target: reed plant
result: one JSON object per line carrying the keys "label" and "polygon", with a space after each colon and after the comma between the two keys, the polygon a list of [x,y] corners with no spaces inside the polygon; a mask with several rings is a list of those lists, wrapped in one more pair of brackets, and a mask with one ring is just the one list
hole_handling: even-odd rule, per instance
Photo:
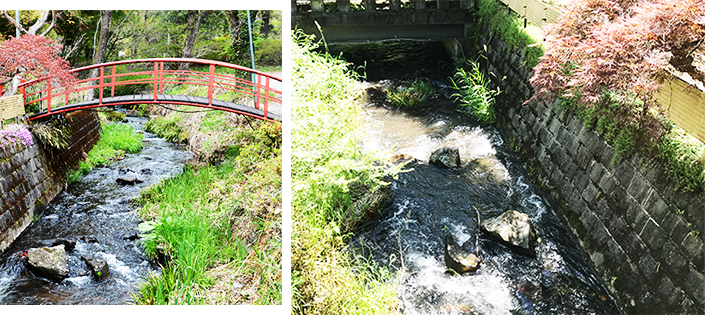
{"label": "reed plant", "polygon": [[478,63],[469,60],[467,64],[468,70],[460,66],[451,80],[453,88],[458,92],[452,95],[466,108],[466,110],[485,123],[493,123],[496,118],[494,107],[494,98],[502,92],[497,88],[492,90],[489,86],[489,82],[485,75],[480,69]]}

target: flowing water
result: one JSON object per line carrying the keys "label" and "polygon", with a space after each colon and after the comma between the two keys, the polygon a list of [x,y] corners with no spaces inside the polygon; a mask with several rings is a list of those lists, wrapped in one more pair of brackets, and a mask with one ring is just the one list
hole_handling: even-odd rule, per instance
{"label": "flowing water", "polygon": [[[178,173],[191,157],[189,152],[149,133],[142,131],[147,118],[127,118],[136,131],[144,133],[143,148],[139,154],[127,154],[123,160],[106,166],[95,168],[79,182],[72,185],[55,197],[36,221],[32,223],[0,257],[0,304],[125,304],[132,300],[131,294],[150,273],[159,273],[159,268],[144,255],[140,241],[134,239],[139,219],[136,208],[131,202],[146,187]],[[46,246],[57,238],[73,240],[77,243],[75,249],[68,253],[70,270],[69,277],[58,283],[34,276],[19,258],[19,254],[30,248]],[[109,264],[110,274],[99,282],[94,279],[80,257],[93,254],[103,258]],[[117,185],[116,179],[122,176],[135,176],[145,182],[133,185]]]}
{"label": "flowing water", "polygon": [[[478,123],[468,115],[460,113],[450,97],[451,91],[440,82],[435,82],[439,90],[420,110],[400,111],[385,103],[382,90],[392,85],[390,81],[385,80],[368,84],[368,100],[364,110],[366,136],[363,144],[366,150],[408,155],[415,158],[391,184],[391,202],[382,212],[382,217],[371,223],[353,239],[351,248],[382,265],[401,272],[400,295],[403,314],[619,314],[620,310],[591,266],[569,228],[557,211],[537,190],[496,129]],[[527,214],[540,239],[534,257],[520,253],[479,232],[477,214],[484,220],[500,215],[508,210],[515,210]],[[477,272],[461,275],[448,273],[444,262],[443,237],[450,233],[464,249],[478,254],[485,261]],[[458,146],[463,164],[460,169],[444,169],[427,164],[431,151],[444,146]]]}

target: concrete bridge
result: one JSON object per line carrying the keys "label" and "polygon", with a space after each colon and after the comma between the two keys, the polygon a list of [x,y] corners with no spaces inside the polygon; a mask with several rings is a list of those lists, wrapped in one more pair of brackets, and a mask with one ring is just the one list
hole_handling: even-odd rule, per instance
{"label": "concrete bridge", "polygon": [[474,5],[474,0],[438,0],[434,1],[418,0],[403,1],[399,0],[364,0],[354,3],[349,0],[310,0],[302,1],[292,0],[292,28],[298,28],[308,34],[315,34],[318,38],[322,38],[320,30],[327,43],[348,42],[363,42],[399,39],[428,40],[460,39],[468,36],[473,19],[470,10]]}

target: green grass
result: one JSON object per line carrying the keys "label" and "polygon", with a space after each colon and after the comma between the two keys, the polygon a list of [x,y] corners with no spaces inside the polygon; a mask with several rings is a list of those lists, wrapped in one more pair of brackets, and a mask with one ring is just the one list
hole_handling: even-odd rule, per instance
{"label": "green grass", "polygon": [[430,84],[418,79],[416,79],[407,86],[401,85],[384,91],[388,100],[394,105],[401,108],[413,108],[422,105],[427,98],[435,92],[435,90]]}
{"label": "green grass", "polygon": [[87,158],[83,161],[79,162],[77,170],[72,171],[68,173],[67,183],[70,184],[79,180],[84,176],[87,175],[92,168],[97,165],[107,164],[114,159],[127,153],[138,153],[142,148],[142,143],[143,135],[139,133],[135,133],[134,129],[131,125],[107,123],[101,123],[100,138],[88,154]]}
{"label": "green grass", "polygon": [[539,44],[543,42],[543,37],[540,28],[530,25],[525,28],[523,20],[514,13],[507,13],[506,6],[497,0],[478,0],[478,10],[476,14],[479,20],[479,25],[489,26],[494,32],[498,34],[511,50],[516,50],[521,49],[525,65],[529,68],[533,68],[539,63],[539,59],[544,53],[544,49]]}
{"label": "green grass", "polygon": [[[140,225],[144,235],[146,253],[153,258],[164,257],[165,263],[161,275],[152,275],[144,282],[134,300],[138,304],[281,304],[282,295],[281,270],[281,124],[256,121],[252,123],[253,130],[246,123],[237,124],[226,118],[235,116],[219,112],[209,112],[196,119],[183,118],[181,113],[171,115],[182,117],[175,128],[211,131],[217,130],[221,138],[228,138],[237,150],[237,154],[226,155],[220,164],[186,168],[182,174],[166,180],[144,192],[138,201],[142,206],[140,213],[145,222]],[[171,135],[175,131],[161,130]]]}
{"label": "green grass", "polygon": [[380,159],[361,152],[358,145],[362,133],[357,101],[362,95],[362,90],[345,63],[329,56],[312,53],[313,44],[297,34],[300,43],[292,43],[292,71],[293,85],[291,147],[292,183],[292,270],[293,314],[389,314],[398,313],[397,282],[394,274],[367,261],[351,259],[344,249],[347,240],[368,211],[376,211],[381,205],[361,202],[368,193],[383,188],[385,184],[381,179],[389,173],[380,166],[375,166],[371,161]]}
{"label": "green grass", "polygon": [[150,119],[145,125],[145,131],[157,134],[168,141],[178,143],[183,143],[187,142],[188,134],[182,126],[183,122],[183,117],[180,115],[172,115],[167,117],[161,116]]}
{"label": "green grass", "polygon": [[453,95],[465,108],[468,112],[474,115],[480,120],[486,123],[494,123],[496,116],[494,108],[494,98],[501,93],[498,87],[496,90],[489,89],[488,81],[484,74],[480,69],[478,64],[469,60],[467,64],[470,69],[459,68],[451,81],[453,88],[458,92]]}

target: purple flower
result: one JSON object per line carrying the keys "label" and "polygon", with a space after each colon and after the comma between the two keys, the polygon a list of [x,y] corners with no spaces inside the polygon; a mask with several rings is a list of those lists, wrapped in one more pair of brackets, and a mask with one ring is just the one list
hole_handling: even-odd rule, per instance
{"label": "purple flower", "polygon": [[0,147],[4,148],[15,145],[21,145],[25,147],[33,146],[33,141],[31,133],[24,125],[20,124],[10,124],[5,127],[5,129],[0,130]]}

